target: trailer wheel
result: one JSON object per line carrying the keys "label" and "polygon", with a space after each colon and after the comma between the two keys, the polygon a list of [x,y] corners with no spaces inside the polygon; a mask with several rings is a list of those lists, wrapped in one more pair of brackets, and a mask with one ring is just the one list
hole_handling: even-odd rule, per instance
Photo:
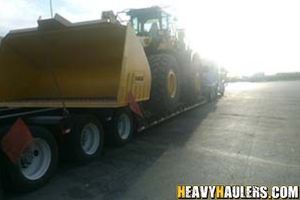
{"label": "trailer wheel", "polygon": [[5,172],[4,185],[7,184],[9,189],[15,191],[22,192],[26,192],[31,191],[43,185],[50,179],[54,172],[57,166],[58,156],[58,151],[56,141],[52,134],[46,129],[41,127],[33,126],[28,128],[30,128],[33,138],[33,142],[29,147],[24,150],[17,164],[15,164],[6,159],[5,160],[6,163],[4,171]]}
{"label": "trailer wheel", "polygon": [[72,130],[69,134],[66,142],[68,154],[68,157],[75,161],[84,162],[88,162],[100,156],[102,150],[104,137],[104,132],[101,124],[97,118],[93,116],[87,115],[85,116],[79,116],[75,118],[74,123]]}
{"label": "trailer wheel", "polygon": [[122,108],[124,109],[120,109],[115,112],[111,123],[109,127],[110,131],[109,137],[110,136],[112,140],[112,141],[115,145],[119,146],[123,145],[127,143],[131,140],[133,134],[134,128],[133,118],[132,114],[130,110],[126,108]]}
{"label": "trailer wheel", "polygon": [[[3,191],[2,178],[3,168],[4,167],[0,166],[0,199],[3,199]],[[2,158],[0,158],[0,159],[2,163]],[[0,153],[1,154],[1,151]],[[3,155],[0,155],[1,156]]]}

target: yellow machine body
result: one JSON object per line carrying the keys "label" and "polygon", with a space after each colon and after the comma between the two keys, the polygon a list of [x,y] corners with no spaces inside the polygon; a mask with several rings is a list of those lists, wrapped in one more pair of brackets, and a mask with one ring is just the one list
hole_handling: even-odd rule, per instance
{"label": "yellow machine body", "polygon": [[0,107],[58,107],[63,106],[71,108],[84,108],[121,107],[128,105],[128,97],[131,93],[136,101],[144,101],[149,99],[151,86],[151,74],[149,65],[143,48],[138,38],[131,27],[113,23],[105,22],[64,25],[52,18],[49,25],[45,24],[43,29],[39,27],[35,30],[10,33],[3,39],[0,48]]}

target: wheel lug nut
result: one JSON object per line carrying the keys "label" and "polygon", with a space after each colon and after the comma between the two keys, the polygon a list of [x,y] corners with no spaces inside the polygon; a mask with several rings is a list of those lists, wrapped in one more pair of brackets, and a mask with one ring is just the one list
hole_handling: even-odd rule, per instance
{"label": "wheel lug nut", "polygon": [[35,157],[39,155],[38,149],[37,151],[36,149],[33,153],[33,154]]}

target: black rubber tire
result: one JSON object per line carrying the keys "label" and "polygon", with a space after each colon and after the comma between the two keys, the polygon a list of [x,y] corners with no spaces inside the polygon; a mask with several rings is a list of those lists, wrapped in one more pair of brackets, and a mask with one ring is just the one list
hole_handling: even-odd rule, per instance
{"label": "black rubber tire", "polygon": [[[103,148],[104,140],[104,133],[102,125],[100,121],[95,116],[91,115],[78,115],[73,117],[73,125],[70,133],[66,136],[65,145],[65,151],[67,151],[67,156],[68,156],[67,160],[76,161],[76,162],[85,163],[89,162],[99,157],[100,157]],[[98,148],[93,154],[87,154],[83,149],[81,145],[81,141],[82,129],[83,129],[85,125],[89,124],[90,123],[95,124],[99,131],[100,140]]]}
{"label": "black rubber tire", "polygon": [[[162,111],[174,111],[179,104],[181,87],[181,77],[179,71],[179,67],[176,59],[174,56],[167,54],[159,54],[153,55],[148,58],[149,63],[151,70],[152,79],[151,88],[151,93],[149,103],[148,105],[150,110],[155,113],[158,113]],[[177,82],[177,87],[175,96],[171,97],[168,93],[167,82],[168,75],[171,70],[175,73]]]}
{"label": "black rubber tire", "polygon": [[[134,119],[131,110],[127,108],[120,108],[122,109],[117,109],[114,113],[113,117],[108,126],[109,134],[109,138],[112,144],[116,146],[120,146],[124,145],[129,142],[132,138],[134,130]],[[126,138],[122,138],[119,133],[118,127],[118,123],[120,118],[122,115],[126,115],[128,117],[129,121],[130,129]]]}
{"label": "black rubber tire", "polygon": [[220,96],[224,96],[224,91],[218,93],[220,93]]}
{"label": "black rubber tire", "polygon": [[[3,169],[1,168],[3,168],[0,164],[0,200],[3,199],[3,191],[4,191],[2,182],[3,174]],[[1,154],[0,156],[2,156]],[[1,160],[2,162],[2,159]]]}
{"label": "black rubber tire", "polygon": [[51,162],[49,167],[46,173],[40,178],[36,180],[30,180],[25,177],[21,172],[18,165],[13,163],[8,160],[8,158],[3,158],[4,162],[4,166],[3,173],[4,171],[3,185],[6,189],[17,192],[27,192],[32,191],[42,186],[47,183],[54,173],[57,167],[58,159],[58,153],[57,144],[55,139],[53,135],[46,129],[42,127],[35,126],[31,126],[30,129],[33,137],[36,138],[41,138],[45,140],[48,144],[50,146],[51,154]]}
{"label": "black rubber tire", "polygon": [[[218,88],[219,91],[217,92],[220,93],[221,96],[224,96],[225,90],[225,85],[220,86],[218,87],[222,87],[222,89]],[[223,84],[225,83],[220,83]]]}
{"label": "black rubber tire", "polygon": [[[177,57],[180,57],[180,62],[184,69],[183,71],[182,69],[182,85],[181,83],[182,88],[181,97],[181,101],[185,103],[194,103],[200,100],[201,98],[202,87],[201,82],[202,77],[201,76],[201,67],[200,60],[199,56],[190,54],[193,52],[186,51],[188,52],[184,51]],[[191,59],[192,55],[194,57]]]}
{"label": "black rubber tire", "polygon": [[213,87],[209,89],[208,100],[210,102],[214,102],[217,98],[217,89],[214,87]]}
{"label": "black rubber tire", "polygon": [[214,100],[214,91],[212,89],[209,94],[209,102],[213,102]]}

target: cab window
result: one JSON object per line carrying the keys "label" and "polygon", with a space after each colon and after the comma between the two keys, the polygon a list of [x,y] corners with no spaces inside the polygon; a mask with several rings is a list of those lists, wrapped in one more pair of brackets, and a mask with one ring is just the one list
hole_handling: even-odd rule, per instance
{"label": "cab window", "polygon": [[150,19],[148,20],[144,23],[144,30],[145,32],[149,32],[152,26],[152,24],[156,23],[159,27],[159,20],[157,19]]}
{"label": "cab window", "polygon": [[162,16],[162,22],[161,20],[162,24],[162,27],[160,27],[164,30],[168,30],[169,28],[169,24],[168,26],[169,22],[168,20],[169,20],[167,15],[164,16]]}
{"label": "cab window", "polygon": [[131,19],[131,24],[133,27],[136,33],[140,32],[138,19],[136,17]]}

